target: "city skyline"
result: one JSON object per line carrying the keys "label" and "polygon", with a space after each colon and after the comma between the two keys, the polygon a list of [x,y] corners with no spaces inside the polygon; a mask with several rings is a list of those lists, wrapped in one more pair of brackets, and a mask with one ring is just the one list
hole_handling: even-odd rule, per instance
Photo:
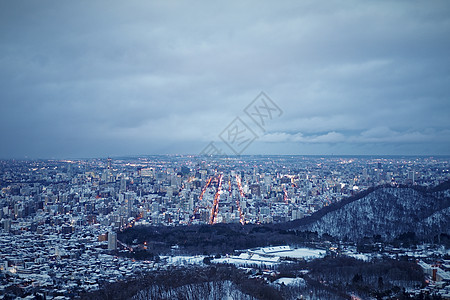
{"label": "city skyline", "polygon": [[[33,3],[5,1],[0,4],[0,72],[1,136],[0,159],[47,158],[84,158],[155,154],[198,154],[212,141],[229,155],[238,153],[244,155],[450,155],[449,97],[450,5],[447,1],[407,2],[382,1],[374,3],[293,1],[277,3],[251,1],[222,4],[204,2],[186,3],[176,2],[166,3],[138,1],[127,3],[79,2],[75,3],[44,1]],[[263,91],[282,111],[262,128],[257,126],[245,111]],[[237,152],[225,145],[223,133],[237,117],[254,132],[255,139]]]}

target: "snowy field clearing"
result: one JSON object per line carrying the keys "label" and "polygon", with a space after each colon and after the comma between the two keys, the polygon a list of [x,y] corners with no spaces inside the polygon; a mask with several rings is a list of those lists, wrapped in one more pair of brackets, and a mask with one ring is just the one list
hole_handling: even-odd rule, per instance
{"label": "snowy field clearing", "polygon": [[198,256],[161,256],[161,260],[166,260],[167,265],[184,265],[195,264],[199,264],[203,262],[204,256],[196,255]]}
{"label": "snowy field clearing", "polygon": [[290,258],[303,259],[307,260],[317,258],[324,257],[327,251],[323,250],[305,248],[292,249],[288,246],[280,246],[278,247],[272,247],[260,248],[256,250],[251,250],[248,252],[262,255],[271,256],[285,258]]}
{"label": "snowy field clearing", "polygon": [[312,249],[304,248],[297,248],[299,249],[294,249],[287,251],[271,253],[275,256],[290,258],[304,259],[306,260],[318,258],[323,257],[325,256],[326,252],[325,250]]}
{"label": "snowy field clearing", "polygon": [[[273,266],[279,263],[282,258],[300,259],[311,260],[317,258],[325,257],[326,252],[325,250],[302,248],[292,249],[288,246],[279,246],[277,247],[268,247],[249,250],[237,256],[229,256],[213,259],[210,261],[214,263],[220,263],[233,264],[239,266]],[[179,265],[202,264],[205,257],[206,256],[199,255],[195,256],[161,256],[161,259],[165,261],[169,265]]]}
{"label": "snowy field clearing", "polygon": [[262,265],[271,266],[275,265],[281,261],[281,258],[285,258],[300,259],[311,260],[316,258],[320,258],[325,256],[326,252],[325,250],[302,248],[292,249],[288,246],[280,246],[278,247],[271,247],[261,248],[250,250],[249,249],[246,253],[242,253],[238,256],[231,256],[213,260],[214,263],[228,263],[237,265],[241,266],[252,265]]}
{"label": "snowy field clearing", "polygon": [[237,266],[254,266],[252,265],[261,266],[273,266],[277,264],[277,263],[267,261],[244,259],[240,258],[236,256],[229,256],[231,257],[227,257],[218,259],[215,259],[211,262],[216,263],[218,263],[233,264]]}
{"label": "snowy field clearing", "polygon": [[293,278],[284,277],[280,278],[273,282],[276,284],[282,285],[283,284],[287,286],[291,285],[296,286],[300,285],[301,286],[305,286],[306,284],[305,280],[302,278]]}

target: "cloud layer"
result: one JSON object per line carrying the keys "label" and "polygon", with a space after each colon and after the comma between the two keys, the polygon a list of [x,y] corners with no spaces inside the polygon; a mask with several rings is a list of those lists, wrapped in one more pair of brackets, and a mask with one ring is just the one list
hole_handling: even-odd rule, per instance
{"label": "cloud layer", "polygon": [[356,1],[319,3],[315,1],[286,1],[282,3],[254,1],[223,3],[207,1],[182,2],[130,1],[124,2],[82,1],[76,2],[42,1],[38,2],[4,1],[0,3],[0,124],[2,140],[0,157],[84,157],[131,154],[198,153],[210,141],[218,141],[220,132],[263,90],[282,108],[284,114],[267,125],[266,132],[257,132],[259,139],[246,150],[248,154],[450,154],[450,38],[450,4],[446,1],[381,1],[366,3]]}

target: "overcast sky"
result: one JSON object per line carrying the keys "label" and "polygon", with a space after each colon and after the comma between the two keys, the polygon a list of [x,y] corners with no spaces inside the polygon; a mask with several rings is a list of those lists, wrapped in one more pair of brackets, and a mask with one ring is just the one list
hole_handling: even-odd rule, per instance
{"label": "overcast sky", "polygon": [[[253,130],[257,138],[242,154],[450,154],[450,1],[159,1],[11,1],[0,1],[0,158],[74,158],[148,154],[197,154],[212,140],[226,152],[231,152],[218,136],[237,116]],[[244,110],[263,90],[282,111],[282,115],[267,121],[264,131],[253,125]]]}

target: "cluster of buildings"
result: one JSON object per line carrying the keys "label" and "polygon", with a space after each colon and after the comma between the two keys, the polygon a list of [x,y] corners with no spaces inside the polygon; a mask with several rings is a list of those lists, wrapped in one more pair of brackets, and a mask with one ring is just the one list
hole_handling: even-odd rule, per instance
{"label": "cluster of buildings", "polygon": [[374,185],[385,184],[397,185],[406,184],[435,185],[449,178],[449,164],[446,158],[427,158],[395,157],[387,158],[353,157],[256,156],[234,157],[163,156],[147,156],[149,157],[81,160],[0,160],[0,294],[12,286],[19,286],[24,289],[51,287],[62,295],[71,295],[79,290],[96,289],[100,283],[134,274],[137,269],[145,269],[149,264],[129,260],[112,255],[118,246],[117,232],[126,228],[143,224],[171,226],[224,223],[260,223],[283,222],[302,218],[313,213],[323,207]]}
{"label": "cluster of buildings", "polygon": [[154,267],[154,263],[149,261],[134,261],[120,256],[116,256],[116,252],[110,252],[113,239],[105,241],[101,238],[105,228],[97,227],[89,227],[82,231],[75,232],[71,234],[54,233],[45,226],[41,234],[26,232],[20,234],[0,233],[0,295],[12,294],[16,296],[41,294],[49,298],[62,299],[68,299],[87,291],[97,290],[103,283],[112,283],[132,277],[142,272],[150,271]]}
{"label": "cluster of buildings", "polygon": [[387,246],[380,243],[376,243],[374,249],[379,248],[375,251],[361,253],[355,246],[347,245],[340,247],[340,254],[352,257],[366,261],[370,261],[378,258],[387,257],[394,259],[401,258],[416,262],[420,266],[424,273],[427,284],[425,287],[409,287],[405,290],[409,295],[418,297],[426,295],[435,297],[439,299],[450,299],[450,260],[445,258],[450,258],[450,250],[445,248],[444,246],[427,244],[418,245],[412,248],[396,248],[391,246]]}
{"label": "cluster of buildings", "polygon": [[43,224],[50,224],[55,232],[70,232],[87,225],[98,224],[108,226],[114,231],[140,223],[163,225],[207,224],[224,222],[259,223],[283,222],[298,219],[311,214],[323,207],[371,186],[382,184],[407,184],[434,185],[447,179],[449,175],[448,160],[431,158],[361,158],[285,157],[208,158],[185,156],[158,156],[145,158],[64,161],[1,161],[0,217],[4,231],[8,232],[24,229],[39,233]]}
{"label": "cluster of buildings", "polygon": [[444,260],[433,263],[427,263],[421,260],[419,263],[425,274],[431,279],[432,283],[423,289],[426,293],[440,295],[444,299],[450,299],[450,260]]}

